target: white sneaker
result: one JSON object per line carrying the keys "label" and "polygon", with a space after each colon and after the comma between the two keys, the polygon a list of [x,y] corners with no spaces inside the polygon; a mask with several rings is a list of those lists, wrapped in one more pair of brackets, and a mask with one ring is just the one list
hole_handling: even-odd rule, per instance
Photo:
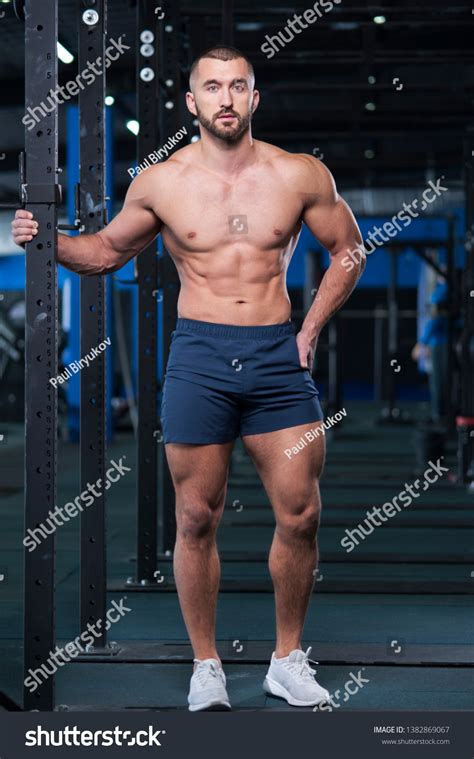
{"label": "white sneaker", "polygon": [[190,683],[190,689],[188,697],[189,711],[212,710],[230,710],[231,708],[228,695],[226,689],[226,678],[222,667],[217,660],[213,658],[203,660],[193,659],[197,666],[193,673]]}
{"label": "white sneaker", "polygon": [[[305,652],[299,649],[292,650],[286,658],[276,658],[273,652],[269,669],[263,684],[264,690],[269,694],[283,698],[292,706],[314,706],[330,698],[329,692],[318,684],[314,677],[316,671],[309,666],[309,655],[312,650],[310,646]],[[316,664],[319,662],[311,662]]]}

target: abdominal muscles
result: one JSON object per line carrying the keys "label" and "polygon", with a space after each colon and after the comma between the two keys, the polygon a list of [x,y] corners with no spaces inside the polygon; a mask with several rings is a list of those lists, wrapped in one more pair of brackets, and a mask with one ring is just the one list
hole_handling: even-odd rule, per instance
{"label": "abdominal muscles", "polygon": [[289,320],[291,307],[286,288],[286,272],[292,251],[281,246],[265,250],[259,250],[244,242],[233,243],[207,252],[184,250],[172,240],[165,243],[178,269],[181,285],[178,307],[178,312],[181,317],[221,323],[251,325],[280,323]]}

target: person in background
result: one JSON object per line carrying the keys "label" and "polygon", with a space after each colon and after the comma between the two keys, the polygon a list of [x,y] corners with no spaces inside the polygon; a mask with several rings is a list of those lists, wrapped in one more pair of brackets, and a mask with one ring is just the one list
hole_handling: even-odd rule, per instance
{"label": "person in background", "polygon": [[448,354],[449,346],[448,295],[448,286],[444,277],[438,276],[437,283],[430,298],[431,317],[427,322],[419,340],[412,349],[412,359],[417,362],[422,356],[427,359],[431,408],[431,420],[435,423],[441,422],[446,413],[446,401],[448,385]]}

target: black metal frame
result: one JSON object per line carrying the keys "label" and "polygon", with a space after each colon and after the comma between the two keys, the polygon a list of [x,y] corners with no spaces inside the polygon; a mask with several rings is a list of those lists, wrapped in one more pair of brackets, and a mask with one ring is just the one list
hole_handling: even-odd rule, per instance
{"label": "black metal frame", "polygon": [[465,326],[467,333],[467,340],[465,348],[468,370],[464,379],[463,398],[463,405],[465,414],[474,418],[474,349],[472,343],[474,339],[474,128],[471,128],[466,136],[465,147],[466,161],[465,166],[466,226],[466,255],[465,278],[463,291]]}
{"label": "black metal frame", "polygon": [[[364,664],[388,666],[398,666],[400,663],[390,646],[379,643],[365,642],[349,643],[342,646],[339,641],[324,643],[317,641],[317,647],[319,664]],[[169,664],[178,663],[193,664],[193,652],[189,642],[172,640],[160,643],[136,642],[124,641],[123,651],[115,659],[121,663],[150,663]],[[467,645],[435,645],[422,643],[408,645],[402,661],[404,666],[418,666],[440,667],[453,665],[472,667],[471,647]],[[224,664],[268,664],[274,647],[274,640],[250,640],[238,634],[239,640],[226,639],[216,641]],[[315,644],[310,640],[306,640],[303,647]],[[105,663],[105,659],[98,658],[97,663]],[[80,656],[75,661],[80,662]]]}
{"label": "black metal frame", "polygon": [[[387,357],[388,361],[387,365],[393,366],[392,362],[396,362],[399,355],[398,344],[398,338],[399,334],[398,327],[399,312],[397,297],[398,260],[397,251],[388,246],[390,265],[387,292],[388,325],[387,336]],[[393,423],[405,421],[405,418],[397,405],[395,376],[393,371],[386,371],[386,400],[388,405],[382,411],[381,421]]]}
{"label": "black metal frame", "polygon": [[464,167],[466,226],[466,240],[465,244],[466,258],[463,276],[461,302],[462,326],[462,333],[458,348],[458,354],[462,369],[460,380],[460,391],[462,415],[457,419],[458,441],[458,479],[461,484],[474,482],[474,130],[472,126],[467,132],[464,144],[464,152],[465,158]]}
{"label": "black metal frame", "polygon": [[222,0],[222,43],[232,46],[234,41],[234,0]]}
{"label": "black metal frame", "polygon": [[[172,334],[177,319],[177,302],[180,284],[176,268],[165,247],[158,257],[154,241],[136,263],[136,274],[139,286],[138,413],[137,454],[138,463],[136,569],[135,578],[129,577],[125,586],[132,592],[150,584],[156,585],[156,569],[159,552],[171,554],[176,539],[175,494],[162,439],[158,407],[157,389],[162,393],[163,383],[157,383],[157,327],[161,341],[163,367],[167,364]],[[163,18],[159,17],[145,0],[140,0],[137,6],[137,110],[140,126],[138,144],[138,163],[157,147],[157,138],[161,146],[179,129],[180,105],[180,73],[178,28],[180,23],[178,3],[167,2],[162,8]],[[161,317],[158,322],[155,296],[160,293]]]}
{"label": "black metal frame", "polygon": [[[166,2],[164,8],[164,17],[159,27],[161,73],[159,95],[159,133],[162,144],[168,140],[180,127],[179,121],[181,113],[180,88],[179,33],[180,19],[178,2]],[[173,550],[176,538],[175,493],[165,454],[164,445],[160,443],[159,452],[158,541],[157,551],[165,553]],[[163,366],[167,363],[171,342],[171,334],[176,324],[177,312],[177,303],[180,284],[176,268],[164,246],[160,260],[160,286],[162,290],[162,308],[161,331]]]}
{"label": "black metal frame", "polygon": [[[60,189],[57,183],[58,161],[58,110],[54,108],[31,130],[25,129],[25,143],[28,160],[26,168],[26,183],[23,187],[23,200],[39,224],[38,234],[26,247],[25,394],[25,532],[46,521],[48,512],[55,509],[57,490],[56,472],[57,460],[57,391],[48,380],[58,375],[57,346],[58,333],[57,250],[57,204],[60,199]],[[55,532],[51,533],[32,552],[25,550],[24,579],[24,676],[26,680],[30,668],[34,670],[47,660],[55,645]],[[40,4],[32,0],[26,0],[25,39],[25,91],[26,109],[47,101],[49,91],[57,87],[57,61],[56,46],[58,23],[58,0],[44,0]],[[25,684],[24,691],[24,708],[48,711],[54,707],[55,678],[51,676],[32,693]]]}
{"label": "black metal frame", "polygon": [[[81,512],[80,622],[82,631],[106,615],[106,508],[105,493],[106,421],[105,386],[107,351],[101,351],[89,365],[81,370],[80,447],[80,468],[81,492],[87,489],[88,483],[92,484],[101,479],[100,495],[91,506]],[[105,177],[105,63],[99,75],[79,93],[80,145],[80,216],[81,226],[86,234],[95,234],[106,225]],[[81,356],[85,356],[106,338],[106,280],[102,275],[81,278],[80,287],[81,314],[80,319],[81,336],[80,341]],[[89,0],[79,0],[79,70],[86,68],[87,60],[94,60],[99,56],[105,61],[106,0],[96,0],[91,12]],[[106,631],[103,624],[94,644],[100,648],[106,645]],[[90,12],[98,15],[91,19]]]}
{"label": "black metal frame", "polygon": [[[449,334],[451,339],[454,333],[454,319],[453,312],[456,305],[456,299],[455,264],[454,260],[455,250],[455,224],[452,216],[448,214],[445,218],[447,222],[447,237],[428,240],[393,240],[384,247],[390,252],[390,277],[387,291],[388,319],[387,351],[389,363],[398,357],[398,305],[396,297],[398,261],[397,254],[407,247],[413,247],[417,256],[424,261],[440,275],[446,279],[449,285]],[[390,371],[386,375],[386,398],[388,406],[381,411],[380,423],[403,423],[411,421],[409,416],[396,405],[396,380],[394,372]],[[447,263],[445,272],[440,266],[424,249],[438,246],[446,249]],[[449,340],[448,365],[450,373],[454,368],[452,339]],[[448,413],[452,413],[452,400],[450,395],[447,396]]]}
{"label": "black metal frame", "polygon": [[[157,536],[157,518],[158,474],[156,442],[157,412],[157,309],[158,267],[157,244],[155,239],[136,260],[135,268],[138,285],[138,382],[137,477],[137,512],[136,577],[128,582],[143,584],[153,582],[156,568]],[[157,43],[157,16],[151,4],[145,0],[139,0],[137,7],[137,112],[140,129],[137,141],[137,163],[141,162],[156,149],[156,137],[158,133],[158,121],[157,84],[160,73]]]}

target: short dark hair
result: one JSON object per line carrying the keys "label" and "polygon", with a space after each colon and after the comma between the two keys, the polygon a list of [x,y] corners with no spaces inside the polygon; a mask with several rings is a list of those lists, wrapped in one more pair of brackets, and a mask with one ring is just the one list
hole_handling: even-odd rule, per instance
{"label": "short dark hair", "polygon": [[255,79],[254,69],[252,64],[248,57],[241,51],[234,47],[226,45],[215,45],[208,48],[195,59],[192,64],[189,77],[190,83],[193,75],[201,59],[205,58],[209,58],[224,61],[233,60],[239,58],[243,58],[246,62],[251,76]]}

